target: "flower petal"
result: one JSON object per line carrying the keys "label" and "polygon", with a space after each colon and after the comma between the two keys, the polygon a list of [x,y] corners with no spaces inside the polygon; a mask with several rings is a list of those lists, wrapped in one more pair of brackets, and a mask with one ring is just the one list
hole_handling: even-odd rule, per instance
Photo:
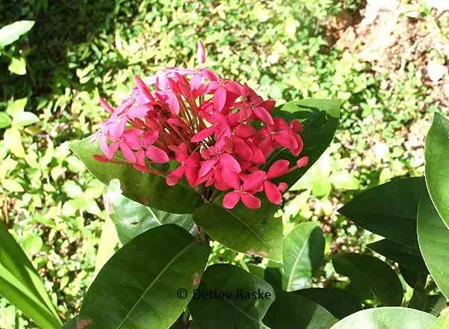
{"label": "flower petal", "polygon": [[197,58],[199,63],[202,64],[206,61],[206,55],[203,43],[199,40],[197,46]]}
{"label": "flower petal", "polygon": [[309,162],[309,158],[308,156],[304,156],[297,160],[296,165],[299,169],[300,168],[307,166],[308,162]]}
{"label": "flower petal", "polygon": [[126,144],[124,143],[120,143],[119,145],[121,153],[128,162],[133,164],[136,162],[136,158],[133,152],[130,147]]}
{"label": "flower petal", "polygon": [[261,107],[255,107],[253,110],[254,113],[256,117],[257,117],[266,124],[269,125],[274,125],[274,123],[273,119],[271,115],[265,108]]}
{"label": "flower petal", "polygon": [[176,185],[178,182],[182,177],[184,173],[185,168],[183,166],[179,166],[179,167],[175,169],[167,175],[166,181],[167,185],[172,186]]}
{"label": "flower petal", "polygon": [[243,124],[241,124],[236,127],[235,132],[236,136],[240,137],[241,138],[248,138],[254,136],[257,132],[255,128],[249,125]]}
{"label": "flower petal", "polygon": [[228,170],[226,168],[222,168],[221,171],[221,176],[228,188],[231,187],[235,189],[240,189],[241,185],[240,179],[236,173]]}
{"label": "flower petal", "polygon": [[215,132],[215,127],[209,127],[202,130],[195,135],[191,138],[191,142],[196,143],[200,142],[209,137]]}
{"label": "flower petal", "polygon": [[205,176],[210,172],[217,162],[218,162],[216,158],[214,158],[202,162],[199,172],[198,176],[201,178]]}
{"label": "flower petal", "polygon": [[146,151],[145,154],[148,158],[156,163],[165,163],[169,161],[169,158],[166,152],[159,148],[154,146],[149,146]]}
{"label": "flower petal", "polygon": [[151,145],[155,142],[156,142],[159,137],[159,132],[156,130],[151,130],[153,131],[146,132],[143,137],[143,146],[146,147],[150,146]]}
{"label": "flower petal", "polygon": [[245,206],[251,209],[259,209],[261,205],[261,200],[253,195],[253,194],[248,193],[244,193],[241,198]]}
{"label": "flower petal", "polygon": [[276,160],[270,167],[267,173],[267,177],[270,179],[276,178],[284,175],[288,173],[290,164],[291,163],[287,160]]}
{"label": "flower petal", "polygon": [[285,131],[281,131],[277,133],[274,136],[275,141],[281,145],[282,146],[290,150],[293,150],[298,147],[298,145],[296,139],[289,133]]}
{"label": "flower petal", "polygon": [[255,191],[259,189],[261,187],[266,174],[265,173],[264,171],[259,170],[255,172],[248,175],[245,175],[242,179],[244,183],[243,184],[243,189],[246,191]]}
{"label": "flower petal", "polygon": [[220,112],[224,108],[225,102],[226,104],[227,93],[226,89],[222,86],[218,87],[214,94],[214,106],[215,110]]}
{"label": "flower petal", "polygon": [[269,201],[273,203],[278,205],[281,204],[282,200],[282,197],[280,192],[275,184],[267,180],[264,183],[264,190],[267,197]]}
{"label": "flower petal", "polygon": [[227,153],[223,153],[219,155],[219,161],[223,168],[225,168],[230,171],[237,173],[241,172],[241,167],[239,163],[234,157]]}
{"label": "flower petal", "polygon": [[235,206],[239,201],[241,197],[241,195],[237,192],[233,191],[226,194],[223,200],[223,207],[229,209],[233,209]]}

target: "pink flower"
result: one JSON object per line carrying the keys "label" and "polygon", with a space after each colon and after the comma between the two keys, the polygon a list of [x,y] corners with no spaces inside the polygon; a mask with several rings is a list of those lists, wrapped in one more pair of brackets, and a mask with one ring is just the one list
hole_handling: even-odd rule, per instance
{"label": "pink flower", "polygon": [[[296,157],[302,152],[303,144],[301,137],[302,125],[296,120],[288,122],[271,114],[274,104],[273,100],[265,100],[246,84],[222,78],[208,68],[194,69],[167,68],[146,79],[134,77],[135,85],[130,96],[115,109],[101,98],[100,103],[111,115],[102,123],[99,135],[99,143],[103,156],[94,156],[99,161],[130,165],[139,171],[165,176],[167,185],[174,186],[184,180],[201,194],[206,201],[210,202],[219,195],[218,191],[224,191],[223,206],[231,210],[241,201],[247,208],[258,209],[261,205],[260,193],[264,193],[270,203],[281,204],[282,194],[289,186],[281,178],[292,171],[307,165],[308,157],[302,157],[293,166],[288,160],[276,160],[265,170],[267,162],[277,149],[286,149]],[[203,43],[198,42],[197,55],[200,65],[207,61]]]}
{"label": "pink flower", "polygon": [[203,43],[200,41],[198,41],[197,50],[197,58],[199,63],[201,64],[205,63],[206,59],[206,55]]}

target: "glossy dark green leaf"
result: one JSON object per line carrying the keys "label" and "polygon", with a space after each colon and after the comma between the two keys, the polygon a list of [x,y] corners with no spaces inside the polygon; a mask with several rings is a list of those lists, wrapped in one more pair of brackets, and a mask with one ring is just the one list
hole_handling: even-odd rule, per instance
{"label": "glossy dark green leaf", "polygon": [[121,194],[120,183],[118,180],[114,180],[109,183],[105,198],[105,202],[109,215],[117,230],[118,237],[122,244],[125,244],[133,238],[151,228],[165,224],[176,224],[189,231],[194,227],[193,219],[191,214],[174,214],[147,207],[126,197]]}
{"label": "glossy dark green leaf", "polygon": [[283,290],[292,291],[310,287],[314,272],[319,268],[323,260],[325,243],[324,237],[318,223],[314,222],[308,222],[297,225],[283,240]]}
{"label": "glossy dark green leaf", "polygon": [[434,205],[440,216],[445,223],[447,228],[449,229],[449,147],[449,120],[437,113],[435,113],[434,120],[426,138],[425,153],[425,173],[427,186]]}
{"label": "glossy dark green leaf", "polygon": [[418,214],[418,236],[420,249],[427,267],[433,279],[445,296],[449,299],[449,229],[445,226],[428,195],[424,195],[420,203]]}
{"label": "glossy dark green leaf", "polygon": [[264,273],[264,280],[268,282],[276,291],[278,290],[282,290],[283,269],[283,265],[280,263],[273,262],[269,261]]}
{"label": "glossy dark green leaf", "polygon": [[401,178],[373,188],[359,194],[342,208],[339,212],[362,227],[372,232],[403,244],[417,247],[416,222],[416,217],[419,201],[425,188],[425,183],[423,178],[417,177],[412,178]]}
{"label": "glossy dark green leaf", "polygon": [[275,299],[275,294],[274,290],[268,283],[238,267],[226,264],[218,264],[208,267],[203,276],[201,282],[189,306],[193,318],[200,328],[211,328],[218,329],[241,328],[251,329],[268,328],[261,322],[268,309]]}
{"label": "glossy dark green leaf", "polygon": [[341,319],[353,313],[357,312],[363,308],[360,303],[356,297],[347,291],[339,288],[329,287],[331,288],[314,288],[304,289],[293,292],[295,294],[303,296],[327,309],[335,318]]}
{"label": "glossy dark green leaf", "polygon": [[280,291],[276,293],[276,300],[270,308],[265,316],[264,321],[270,328],[283,329],[289,329],[293,328],[298,329],[308,329],[329,328],[338,321],[332,314],[323,307],[315,302],[297,294]]}
{"label": "glossy dark green leaf", "polygon": [[256,210],[249,210],[241,205],[231,210],[226,209],[222,207],[217,203],[209,203],[195,210],[193,217],[194,221],[209,235],[214,239],[232,249],[251,255],[256,255],[269,258],[280,262],[282,258],[282,222],[280,219],[271,217],[271,213],[266,214],[264,208]]}
{"label": "glossy dark green leaf", "polygon": [[46,291],[44,284],[31,263],[23,251],[14,239],[9,233],[3,223],[0,221],[0,295],[2,295],[36,322],[43,326],[44,324],[51,328],[60,328],[62,325],[55,307]]}
{"label": "glossy dark green leaf", "polygon": [[426,282],[427,281],[428,271],[423,273],[424,272],[417,272],[409,269],[399,264],[399,269],[400,273],[408,285],[413,288],[417,286],[422,285],[422,282]]}
{"label": "glossy dark green leaf", "polygon": [[347,289],[351,293],[359,298],[360,301],[373,300],[378,302],[386,306],[391,306],[400,305],[403,298],[403,289],[400,281],[394,270],[388,265],[375,257],[362,254],[348,253],[346,254],[339,254],[332,257],[332,262],[337,273],[349,277],[351,281]]}
{"label": "glossy dark green leaf", "polygon": [[201,204],[200,196],[189,186],[181,184],[171,187],[167,185],[163,176],[139,172],[131,166],[122,165],[111,163],[105,163],[95,160],[93,156],[102,154],[98,146],[98,143],[91,138],[87,138],[83,140],[70,143],[70,147],[79,157],[94,176],[107,185],[113,179],[119,179],[123,193],[126,197],[150,207],[172,213],[192,213],[194,209]]}
{"label": "glossy dark green leaf", "polygon": [[[89,322],[89,329],[104,328],[113,328],[157,329],[170,327],[187,305],[193,293],[193,288],[201,276],[211,249],[205,245],[198,244],[191,235],[177,225],[170,224],[153,228],[139,235],[124,246],[107,262],[99,273],[86,294],[81,310],[78,321]],[[184,292],[182,298],[178,297],[180,289]]]}
{"label": "glossy dark green leaf", "polygon": [[255,264],[247,264],[248,271],[253,275],[262,279],[264,279],[265,271],[266,270],[262,267]]}
{"label": "glossy dark green leaf", "polygon": [[427,273],[427,269],[420,253],[419,248],[408,246],[388,239],[384,239],[367,245],[367,247],[374,251],[399,264],[407,268],[418,272]]}
{"label": "glossy dark green leaf", "polygon": [[419,329],[428,329],[436,319],[436,317],[430,314],[417,310],[401,307],[379,307],[358,312],[347,317],[335,324],[331,329],[353,329],[358,328],[387,329],[404,329],[408,328]]}
{"label": "glossy dark green leaf", "polygon": [[289,121],[295,119],[299,119],[303,125],[303,131],[301,134],[304,144],[304,148],[299,157],[292,156],[286,149],[278,151],[270,157],[266,166],[267,168],[275,161],[281,159],[288,159],[293,163],[300,157],[305,156],[309,156],[309,162],[307,166],[282,177],[281,181],[288,183],[290,187],[310,168],[327,148],[331,142],[338,126],[341,101],[336,100],[305,99],[284,104],[280,108],[273,111],[273,115],[281,117]]}

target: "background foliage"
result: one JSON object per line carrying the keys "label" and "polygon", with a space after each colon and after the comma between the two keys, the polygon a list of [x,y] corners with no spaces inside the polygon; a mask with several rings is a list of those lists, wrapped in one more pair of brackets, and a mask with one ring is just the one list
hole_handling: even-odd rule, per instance
{"label": "background foliage", "polygon": [[[326,256],[341,251],[359,251],[365,243],[378,239],[337,214],[336,210],[359,190],[387,181],[394,176],[423,174],[423,142],[433,112],[449,110],[449,74],[433,70],[429,63],[448,64],[449,15],[415,1],[402,1],[394,11],[395,27],[390,33],[390,45],[379,44],[379,36],[384,34],[391,11],[378,11],[376,20],[370,21],[374,8],[359,0],[299,1],[293,7],[290,1],[119,1],[73,1],[23,0],[0,3],[0,26],[26,19],[36,21],[31,30],[17,41],[0,49],[0,193],[1,217],[38,269],[58,306],[58,312],[68,318],[78,310],[81,297],[115,244],[101,197],[105,187],[87,173],[83,164],[68,148],[67,141],[89,135],[105,115],[98,105],[99,95],[118,102],[129,90],[134,74],[150,74],[165,66],[192,66],[197,39],[201,37],[207,48],[211,66],[223,75],[247,82],[257,90],[281,103],[300,98],[339,98],[343,100],[342,120],[331,150],[323,156],[316,167],[285,196],[282,213],[286,235],[297,224],[312,218],[324,231]],[[4,300],[0,300],[0,328],[35,328]],[[326,264],[315,270],[312,286],[343,286],[347,284],[326,258]],[[261,259],[240,255],[216,243],[210,263],[229,262],[240,264]]]}

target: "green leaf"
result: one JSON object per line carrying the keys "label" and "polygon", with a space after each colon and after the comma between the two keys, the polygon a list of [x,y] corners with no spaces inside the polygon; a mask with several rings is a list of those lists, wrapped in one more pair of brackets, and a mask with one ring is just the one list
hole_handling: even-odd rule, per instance
{"label": "green leaf", "polygon": [[16,41],[23,35],[27,33],[33,26],[35,22],[30,20],[21,20],[23,21],[18,21],[11,24],[5,26],[0,29],[0,49]]}
{"label": "green leaf", "polygon": [[449,183],[449,121],[441,115],[435,112],[435,114],[433,122],[426,139],[425,152],[425,158],[426,162],[425,167],[425,174],[427,186],[433,203],[441,218],[449,229],[449,191],[448,187]]}
{"label": "green leaf", "polygon": [[412,247],[401,244],[388,239],[384,239],[367,245],[367,247],[374,251],[399,264],[409,269],[422,273],[427,273],[427,269],[420,253],[419,248]]}
{"label": "green leaf", "polygon": [[191,188],[186,185],[177,185],[170,188],[166,183],[163,176],[139,172],[131,166],[114,164],[115,163],[105,163],[98,161],[93,158],[94,155],[102,155],[97,142],[92,140],[92,138],[88,138],[83,140],[70,143],[70,148],[77,154],[94,176],[105,184],[107,184],[113,179],[117,179],[121,182],[121,187],[125,196],[133,200],[153,208],[173,213],[192,213],[194,209],[201,204],[200,196]]}
{"label": "green leaf", "polygon": [[[7,298],[27,315],[45,328],[61,328],[61,323],[56,310],[45,288],[44,284],[31,263],[20,247],[14,239],[9,233],[3,223],[0,223],[0,278],[1,282],[0,289],[0,294]],[[47,325],[45,327],[42,323]]]}
{"label": "green leaf", "polygon": [[339,319],[341,319],[347,316],[360,310],[362,307],[360,303],[357,298],[347,291],[339,288],[329,287],[331,288],[314,288],[304,289],[293,292],[306,298],[317,303],[325,308],[334,316]]}
{"label": "green leaf", "polygon": [[59,319],[50,311],[45,303],[36,295],[25,286],[10,272],[0,263],[0,295],[4,297],[22,311],[27,316],[37,323],[40,327],[44,328],[55,329],[63,327]]}
{"label": "green leaf", "polygon": [[34,255],[38,253],[41,249],[43,246],[43,241],[42,241],[41,237],[34,233],[31,233],[24,239],[23,244],[23,248],[25,252],[29,255]]}
{"label": "green leaf", "polygon": [[200,328],[228,329],[231,328],[245,328],[250,329],[269,328],[263,324],[262,319],[275,298],[275,294],[274,290],[268,283],[238,267],[226,264],[217,264],[208,267],[203,276],[200,284],[189,306],[193,318]]}
{"label": "green leaf", "polygon": [[0,129],[2,129],[10,126],[11,122],[11,118],[4,112],[0,112]]}
{"label": "green leaf", "polygon": [[445,329],[449,328],[449,307],[447,308],[446,308],[432,325],[429,329]]}
{"label": "green leaf", "polygon": [[294,328],[301,329],[308,329],[329,328],[338,321],[332,314],[320,305],[306,298],[296,294],[280,291],[276,293],[276,299],[272,306],[269,309],[264,319],[264,321],[269,327],[279,329],[290,329]]}
{"label": "green leaf", "polygon": [[4,136],[5,145],[8,147],[12,154],[19,158],[23,158],[25,155],[25,151],[22,144],[20,132],[16,127],[11,127],[5,131]]}
{"label": "green leaf", "polygon": [[368,190],[358,195],[338,211],[339,212],[362,227],[372,232],[403,244],[417,247],[416,221],[416,217],[419,201],[425,188],[424,178],[415,177],[413,178],[407,178],[397,179],[387,183]]}
{"label": "green leaf", "polygon": [[8,70],[12,73],[16,74],[17,75],[25,75],[27,71],[26,70],[26,62],[24,58],[23,57],[17,58],[15,58],[13,57],[8,67]]}
{"label": "green leaf", "polygon": [[248,270],[251,274],[262,279],[264,279],[265,271],[266,270],[262,267],[255,264],[249,263],[248,265],[247,263]]}
{"label": "green leaf", "polygon": [[419,246],[426,265],[433,279],[445,297],[449,299],[449,230],[445,225],[438,214],[428,195],[424,195],[419,205],[418,218],[418,234]]}
{"label": "green leaf", "polygon": [[34,113],[30,112],[24,112],[19,112],[14,114],[13,116],[12,125],[14,126],[21,127],[30,125],[35,123],[39,121],[39,119]]}
{"label": "green leaf", "polygon": [[115,225],[120,242],[125,244],[138,235],[151,228],[165,224],[176,224],[189,231],[193,229],[194,224],[192,219],[192,215],[188,214],[173,214],[150,208],[132,200],[127,198],[121,194],[120,182],[114,179],[109,183],[105,197],[105,204],[107,208],[109,216]]}
{"label": "green leaf", "polygon": [[337,189],[342,190],[355,190],[359,189],[360,185],[358,179],[354,177],[351,173],[347,172],[339,172],[331,175],[330,180],[330,181]]}
{"label": "green leaf", "polygon": [[13,101],[13,102],[8,103],[7,109],[6,110],[7,114],[8,114],[13,117],[24,111],[25,107],[27,103],[28,99],[26,97],[24,98],[18,99]]}
{"label": "green leaf", "polygon": [[[208,246],[198,244],[191,235],[178,226],[169,224],[157,227],[143,233],[132,240],[119,250],[104,266],[99,273],[86,294],[80,313],[78,322],[90,323],[88,329],[103,328],[114,328],[157,329],[170,327],[187,305],[193,293],[193,287],[198,280],[206,264],[210,250]],[[177,298],[177,292],[181,289],[186,292],[185,299]]]}
{"label": "green leaf", "polygon": [[424,312],[412,309],[401,307],[380,307],[377,308],[360,311],[345,318],[334,325],[331,329],[349,329],[362,328],[385,329],[403,329],[407,328],[420,329],[428,329],[436,319],[436,317]]}
{"label": "green leaf", "polygon": [[351,281],[347,289],[351,293],[359,298],[360,301],[373,300],[383,305],[388,306],[400,305],[403,298],[403,289],[400,281],[394,270],[388,265],[375,257],[367,255],[351,253],[335,255],[332,258],[332,262],[337,273],[349,277]]}
{"label": "green leaf", "polygon": [[249,210],[242,205],[238,205],[232,210],[226,209],[214,203],[209,203],[202,206],[193,212],[193,219],[203,230],[215,240],[225,245],[229,248],[251,255],[256,255],[269,258],[280,262],[282,258],[282,221],[278,218],[271,218],[271,212],[267,213],[264,207],[257,210]]}
{"label": "green leaf", "polygon": [[287,175],[282,177],[280,180],[287,183],[290,187],[313,165],[327,148],[331,142],[338,125],[341,101],[336,100],[305,99],[284,104],[280,108],[273,111],[273,115],[281,117],[289,121],[295,119],[299,119],[303,125],[303,131],[301,134],[304,144],[304,148],[299,157],[292,156],[289,151],[284,149],[279,150],[272,155],[268,160],[266,167],[267,169],[275,160],[284,159],[290,160],[292,164],[299,158],[303,156],[309,156],[309,161],[307,166],[294,171]]}
{"label": "green leaf", "polygon": [[283,290],[290,291],[306,288],[311,286],[313,274],[320,266],[323,260],[325,243],[324,237],[318,223],[310,222],[298,224],[283,240]]}
{"label": "green leaf", "polygon": [[4,189],[10,192],[24,192],[24,189],[21,184],[16,181],[12,179],[5,179],[1,181],[1,184]]}

